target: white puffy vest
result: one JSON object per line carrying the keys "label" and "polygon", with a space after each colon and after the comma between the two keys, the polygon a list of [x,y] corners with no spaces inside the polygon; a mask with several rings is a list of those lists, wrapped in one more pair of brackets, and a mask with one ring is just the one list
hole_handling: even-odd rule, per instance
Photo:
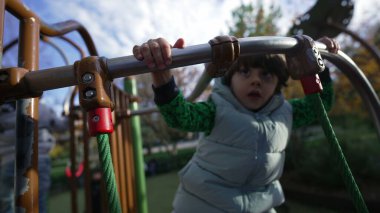
{"label": "white puffy vest", "polygon": [[[213,207],[216,212],[263,212],[284,202],[284,198],[281,186],[278,181],[282,173],[285,159],[285,150],[292,126],[292,109],[290,104],[285,100],[281,94],[275,95],[265,107],[258,112],[252,112],[243,107],[232,94],[229,88],[217,81],[211,97],[216,106],[215,124],[210,134],[199,142],[197,150],[192,159],[179,173],[183,190],[190,195],[200,199],[198,205],[186,206],[192,211]],[[175,210],[184,209],[181,205],[186,202],[177,199],[174,203]]]}

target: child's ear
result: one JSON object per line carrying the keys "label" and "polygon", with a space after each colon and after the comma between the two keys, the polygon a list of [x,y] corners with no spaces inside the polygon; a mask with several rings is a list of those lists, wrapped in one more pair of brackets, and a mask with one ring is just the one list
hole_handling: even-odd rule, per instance
{"label": "child's ear", "polygon": [[282,86],[281,82],[278,82],[276,87],[275,90],[275,94],[278,94],[282,92],[283,84]]}

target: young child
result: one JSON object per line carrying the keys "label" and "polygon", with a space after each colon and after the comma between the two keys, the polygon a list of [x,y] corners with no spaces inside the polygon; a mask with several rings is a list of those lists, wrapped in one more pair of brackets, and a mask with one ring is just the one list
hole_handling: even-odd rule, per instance
{"label": "young child", "polygon": [[[285,57],[277,54],[245,57],[238,60],[224,77],[216,79],[211,96],[207,102],[190,103],[185,100],[181,92],[177,87],[170,71],[164,70],[157,72],[152,72],[153,88],[155,95],[155,101],[169,126],[187,131],[201,131],[206,132],[206,136],[199,142],[196,152],[186,166],[179,172],[180,182],[173,204],[174,213],[184,213],[205,212],[209,213],[230,212],[275,212],[274,207],[284,203],[284,196],[279,180],[282,174],[285,156],[285,148],[292,128],[312,122],[317,118],[306,99],[301,99],[286,101],[281,93],[282,87],[286,85],[288,74]],[[133,48],[134,56],[139,60],[143,60],[149,68],[157,67],[162,70],[171,63],[171,47],[165,39],[157,38],[149,41]],[[330,109],[333,97],[331,81],[328,71],[323,71],[320,76],[324,87],[322,94],[326,109]],[[324,38],[323,42],[336,53],[338,47],[336,43],[329,39]],[[179,38],[173,48],[184,48],[184,40]],[[205,69],[214,69],[214,66],[209,66]]]}

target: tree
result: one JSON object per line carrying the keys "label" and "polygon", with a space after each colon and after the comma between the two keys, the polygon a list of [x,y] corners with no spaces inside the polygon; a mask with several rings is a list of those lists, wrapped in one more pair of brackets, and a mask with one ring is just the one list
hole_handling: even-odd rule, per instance
{"label": "tree", "polygon": [[[357,91],[353,87],[347,78],[341,72],[337,72],[337,79],[334,84],[334,88],[336,92],[336,108],[335,106],[331,114],[336,116],[347,115],[355,115],[366,119],[369,115]],[[349,47],[353,45],[347,45],[349,49],[343,51],[348,54],[363,72],[373,87],[376,93],[380,95],[380,88],[379,65],[376,61],[368,51],[364,47],[355,48]],[[370,43],[373,43],[376,48],[380,49],[380,37],[376,32]]]}
{"label": "tree", "polygon": [[280,8],[273,5],[269,6],[269,11],[267,14],[262,3],[258,3],[257,7],[253,6],[252,2],[247,4],[242,3],[240,7],[236,8],[232,13],[234,25],[229,27],[229,31],[230,35],[233,35],[240,38],[242,37],[261,36],[276,35],[278,33],[278,29],[275,24],[277,20],[281,17],[281,13]]}

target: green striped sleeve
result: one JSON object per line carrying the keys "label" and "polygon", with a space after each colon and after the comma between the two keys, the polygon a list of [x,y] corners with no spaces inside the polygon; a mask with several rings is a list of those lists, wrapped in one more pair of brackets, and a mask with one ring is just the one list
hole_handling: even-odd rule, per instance
{"label": "green striped sleeve", "polygon": [[181,91],[173,100],[166,104],[160,105],[158,107],[166,122],[170,127],[175,128],[186,131],[195,132],[204,132],[209,133],[212,129],[214,124],[214,120],[216,109],[215,105],[212,101],[192,103],[185,100]]}

